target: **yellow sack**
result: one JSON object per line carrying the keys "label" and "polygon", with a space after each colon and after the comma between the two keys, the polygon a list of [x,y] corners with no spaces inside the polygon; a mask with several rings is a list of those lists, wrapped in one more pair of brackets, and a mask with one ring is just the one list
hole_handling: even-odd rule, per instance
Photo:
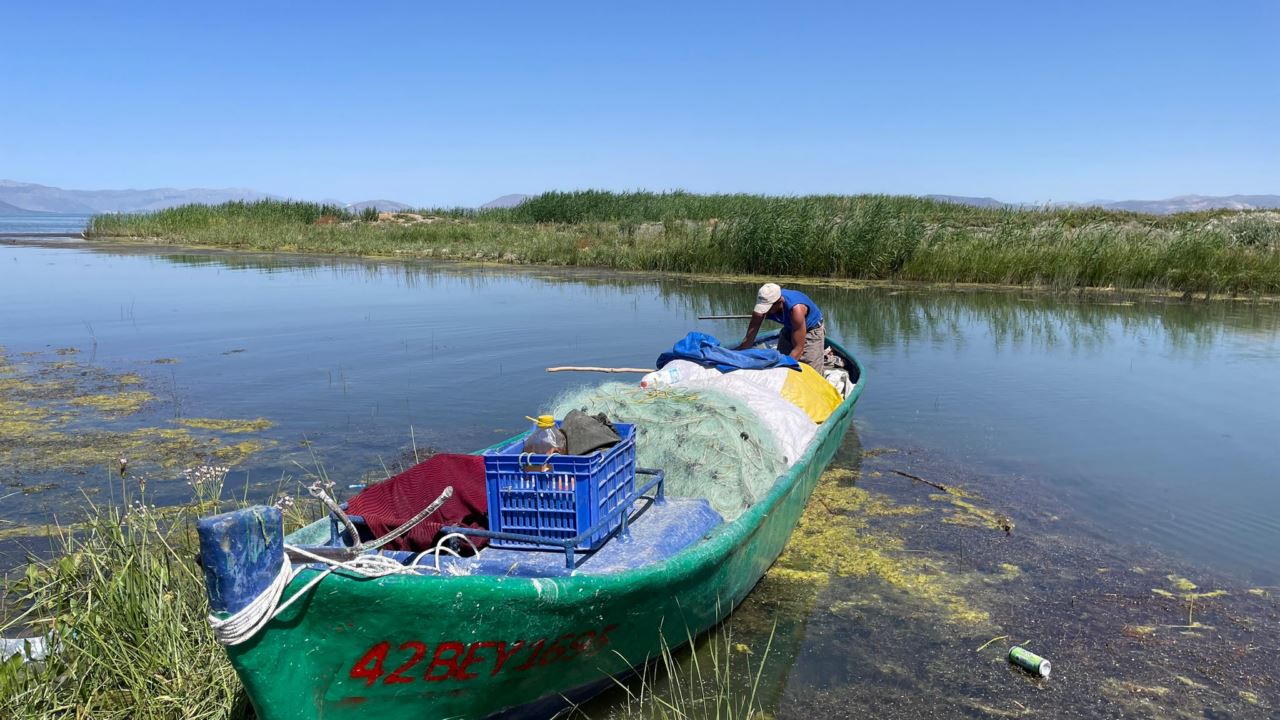
{"label": "yellow sack", "polygon": [[819,373],[806,363],[800,363],[800,372],[788,371],[780,393],[784,398],[801,409],[816,423],[823,423],[839,405],[843,399],[839,392]]}

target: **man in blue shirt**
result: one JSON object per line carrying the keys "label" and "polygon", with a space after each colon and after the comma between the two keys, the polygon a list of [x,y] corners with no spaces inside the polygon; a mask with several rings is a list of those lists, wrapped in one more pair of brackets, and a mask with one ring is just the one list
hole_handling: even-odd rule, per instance
{"label": "man in blue shirt", "polygon": [[809,365],[821,373],[823,369],[825,346],[825,330],[823,314],[818,306],[803,293],[793,290],[785,290],[775,283],[767,283],[760,287],[746,336],[737,349],[749,349],[753,345],[763,321],[767,319],[782,324],[777,350]]}

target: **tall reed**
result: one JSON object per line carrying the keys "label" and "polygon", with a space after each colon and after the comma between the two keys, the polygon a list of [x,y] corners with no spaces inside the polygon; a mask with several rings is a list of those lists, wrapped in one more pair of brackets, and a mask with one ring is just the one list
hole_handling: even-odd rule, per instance
{"label": "tall reed", "polygon": [[337,208],[272,201],[178,208],[142,215],[94,217],[89,232],[94,237],[144,237],[166,242],[243,249],[590,266],[635,270],[1036,285],[1060,288],[1086,287],[1145,288],[1185,292],[1280,293],[1280,217],[1277,213],[1218,211],[1159,216],[1085,208],[1025,209],[972,207],[907,196],[775,196],[583,191],[546,193],[510,209],[429,211],[429,219],[417,222],[361,222]]}

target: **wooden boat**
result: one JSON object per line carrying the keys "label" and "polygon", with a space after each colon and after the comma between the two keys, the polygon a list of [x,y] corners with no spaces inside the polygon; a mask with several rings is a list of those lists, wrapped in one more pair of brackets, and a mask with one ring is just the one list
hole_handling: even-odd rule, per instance
{"label": "wooden boat", "polygon": [[[469,575],[397,574],[371,579],[335,572],[305,591],[325,566],[308,566],[281,584],[281,544],[321,550],[331,536],[329,521],[321,521],[283,538],[274,509],[256,508],[201,521],[202,551],[215,617],[237,611],[276,581],[283,597],[306,593],[244,642],[226,648],[261,720],[303,720],[382,717],[423,718],[548,717],[568,701],[581,702],[661,652],[662,642],[677,648],[720,622],[745,598],[784,548],[817,481],[844,438],[865,383],[861,365],[835,341],[827,344],[845,360],[855,385],[851,393],[821,427],[804,455],[775,484],[767,496],[732,522],[725,523],[703,500],[671,498],[633,521],[629,543],[609,542],[570,573],[554,554],[523,552],[524,557],[552,559],[519,563],[492,562]],[[486,549],[476,557],[517,552]]]}

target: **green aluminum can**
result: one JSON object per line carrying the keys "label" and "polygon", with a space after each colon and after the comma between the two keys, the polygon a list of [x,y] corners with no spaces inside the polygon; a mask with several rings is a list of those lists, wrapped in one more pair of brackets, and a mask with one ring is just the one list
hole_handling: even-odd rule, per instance
{"label": "green aluminum can", "polygon": [[1051,671],[1051,662],[1019,646],[1015,646],[1009,651],[1008,660],[1031,673],[1047,678]]}

